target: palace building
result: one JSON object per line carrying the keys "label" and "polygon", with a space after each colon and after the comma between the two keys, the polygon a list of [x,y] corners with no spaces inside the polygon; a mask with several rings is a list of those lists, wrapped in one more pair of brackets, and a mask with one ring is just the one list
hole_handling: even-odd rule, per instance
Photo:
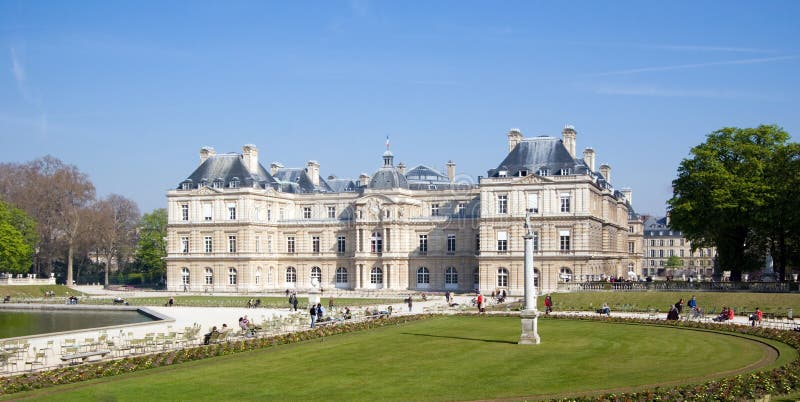
{"label": "palace building", "polygon": [[174,291],[252,292],[310,288],[313,277],[325,288],[352,290],[377,289],[387,292],[430,291],[483,292],[504,289],[513,296],[523,293],[523,242],[525,215],[530,212],[534,236],[534,263],[537,288],[540,292],[554,291],[560,283],[624,275],[642,265],[642,222],[632,209],[630,190],[616,191],[611,184],[611,166],[595,167],[595,152],[588,147],[581,157],[576,156],[576,130],[567,125],[560,138],[545,136],[526,138],[515,128],[508,133],[508,152],[499,164],[474,183],[456,179],[456,163],[448,162],[444,173],[423,164],[407,170],[403,162],[395,165],[393,154],[388,149],[383,153],[380,167],[371,175],[361,174],[356,180],[322,176],[320,163],[310,160],[304,168],[287,168],[274,161],[267,170],[259,161],[259,153],[255,145],[244,145],[241,154],[218,154],[210,147],[200,149],[200,165],[168,194],[167,288]]}

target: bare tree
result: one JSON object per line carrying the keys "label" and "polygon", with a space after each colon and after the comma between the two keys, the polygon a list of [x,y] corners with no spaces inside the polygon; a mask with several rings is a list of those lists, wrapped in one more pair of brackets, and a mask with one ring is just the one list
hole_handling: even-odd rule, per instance
{"label": "bare tree", "polygon": [[92,207],[93,212],[92,232],[97,245],[97,250],[105,257],[105,285],[109,285],[109,273],[112,268],[112,262],[116,261],[117,271],[135,247],[136,243],[135,231],[139,220],[139,209],[135,202],[120,195],[112,194],[97,202]]}
{"label": "bare tree", "polygon": [[36,257],[36,273],[51,272],[53,261],[62,256],[66,247],[67,283],[72,284],[73,255],[81,225],[82,210],[95,198],[95,188],[88,178],[73,165],[66,164],[51,155],[23,164],[0,164],[0,194],[9,202],[23,210],[36,220],[39,234]]}

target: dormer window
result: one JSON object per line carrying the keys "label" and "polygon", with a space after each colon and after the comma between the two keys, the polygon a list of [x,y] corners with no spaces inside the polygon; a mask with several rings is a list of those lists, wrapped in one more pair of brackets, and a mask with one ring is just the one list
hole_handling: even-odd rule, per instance
{"label": "dormer window", "polygon": [[507,177],[508,172],[506,170],[502,170],[498,172],[498,177]]}
{"label": "dormer window", "polygon": [[566,175],[570,175],[571,173],[571,169],[569,168],[565,169],[560,169],[559,174],[560,175],[564,176]]}
{"label": "dormer window", "polygon": [[549,169],[543,168],[541,170],[540,168],[537,174],[540,176],[546,176],[550,175]]}
{"label": "dormer window", "polygon": [[518,176],[520,177],[524,177],[528,175],[528,171],[526,170],[521,170],[518,172]]}
{"label": "dormer window", "polygon": [[213,182],[213,188],[223,188],[224,184],[222,180],[223,179],[218,179]]}
{"label": "dormer window", "polygon": [[183,183],[182,184],[182,190],[190,190],[192,187],[192,183],[190,182],[185,182]]}
{"label": "dormer window", "polygon": [[240,184],[240,182],[238,178],[235,177],[230,181],[229,186],[231,188],[238,188]]}

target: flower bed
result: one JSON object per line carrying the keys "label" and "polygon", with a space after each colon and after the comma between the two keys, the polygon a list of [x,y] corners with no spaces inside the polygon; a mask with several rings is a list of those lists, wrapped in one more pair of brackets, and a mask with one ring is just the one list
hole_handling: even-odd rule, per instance
{"label": "flower bed", "polygon": [[432,315],[414,315],[412,316],[400,316],[321,327],[316,329],[261,338],[244,339],[218,344],[198,346],[146,355],[111,360],[88,364],[60,368],[5,377],[0,377],[0,395],[8,394],[110,376],[202,359],[210,357],[226,355],[326,337],[332,335],[347,333],[426,319]]}

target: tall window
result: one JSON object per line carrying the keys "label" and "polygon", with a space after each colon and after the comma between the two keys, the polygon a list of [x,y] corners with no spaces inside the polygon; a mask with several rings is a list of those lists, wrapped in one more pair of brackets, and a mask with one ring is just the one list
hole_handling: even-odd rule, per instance
{"label": "tall window", "polygon": [[286,272],[285,278],[287,283],[296,283],[297,275],[296,277],[296,272],[295,268],[290,266],[291,267],[287,267]]}
{"label": "tall window", "polygon": [[287,253],[295,253],[295,237],[293,236],[288,236],[287,239]]}
{"label": "tall window", "polygon": [[212,212],[213,208],[211,203],[206,203],[202,204],[203,213],[203,217],[205,221],[211,221],[212,219]]}
{"label": "tall window", "polygon": [[503,268],[499,268],[497,272],[497,286],[500,287],[508,287],[508,280],[509,274],[507,269]]}
{"label": "tall window", "polygon": [[538,194],[534,193],[530,193],[529,195],[528,193],[528,209],[533,213],[537,213],[539,212],[538,201]]}
{"label": "tall window", "polygon": [[348,282],[348,278],[347,269],[343,267],[339,267],[336,271],[336,282],[342,284],[342,283],[346,283]]}
{"label": "tall window", "polygon": [[381,268],[377,267],[373,267],[370,274],[370,283],[373,284],[381,284],[383,281],[383,274]]}
{"label": "tall window", "polygon": [[346,251],[346,240],[345,236],[338,236],[337,239],[337,252],[340,253],[345,253]]}
{"label": "tall window", "polygon": [[566,267],[562,267],[560,270],[559,279],[563,282],[571,282],[573,278],[572,270]]}
{"label": "tall window", "polygon": [[650,252],[650,256],[651,258],[655,258],[656,254],[656,250],[651,249]]}
{"label": "tall window", "polygon": [[236,220],[237,218],[236,209],[236,205],[234,204],[228,204],[228,210],[229,220]]}
{"label": "tall window", "polygon": [[272,252],[272,235],[269,235],[267,239],[267,252],[270,253]]}
{"label": "tall window", "polygon": [[188,268],[184,267],[183,269],[182,267],[181,277],[181,281],[182,285],[186,286],[190,284],[190,273]]}
{"label": "tall window", "polygon": [[426,254],[428,249],[428,236],[426,235],[419,235],[419,253],[422,254]]}
{"label": "tall window", "polygon": [[439,214],[439,204],[437,203],[435,204],[431,204],[431,216],[438,216]]}
{"label": "tall window", "polygon": [[538,231],[532,231],[533,239],[533,249],[534,251],[538,251],[539,249],[539,236]]}
{"label": "tall window", "polygon": [[188,221],[189,219],[189,205],[187,204],[182,204],[181,207],[181,220],[184,221]]}
{"label": "tall window", "polygon": [[327,217],[331,219],[337,218],[336,217],[336,207],[334,206],[328,206],[327,209]]}
{"label": "tall window", "polygon": [[680,249],[679,252],[680,257],[684,257],[684,249]]}
{"label": "tall window", "polygon": [[448,267],[446,270],[445,275],[445,284],[453,285],[458,283],[458,274],[456,268],[452,267]]}
{"label": "tall window", "polygon": [[632,254],[633,253],[635,252],[635,242],[631,241],[629,242],[628,243],[628,252]]}
{"label": "tall window", "polygon": [[480,234],[478,233],[476,233],[475,238],[475,254],[478,255],[480,254]]}
{"label": "tall window", "polygon": [[650,244],[651,247],[655,247],[656,243],[657,242],[653,239],[651,239]]}
{"label": "tall window", "polygon": [[321,269],[318,267],[314,266],[311,270],[311,274],[310,278],[312,279],[316,278],[319,284],[323,283],[322,282],[322,276]]}
{"label": "tall window", "polygon": [[456,235],[454,234],[448,234],[447,237],[447,252],[453,254],[456,250]]}
{"label": "tall window", "polygon": [[417,271],[417,283],[418,285],[423,284],[429,284],[430,282],[430,275],[429,270],[425,267],[420,267]]}
{"label": "tall window", "polygon": [[261,237],[258,235],[256,235],[255,238],[255,251],[256,253],[260,253],[261,251]]}
{"label": "tall window", "polygon": [[284,220],[286,219],[285,209],[286,208],[283,207],[279,208],[279,220],[283,221]]}
{"label": "tall window", "polygon": [[180,238],[181,244],[181,252],[184,253],[189,253],[189,237],[187,236],[183,236]]}
{"label": "tall window", "polygon": [[208,285],[213,285],[213,270],[210,268],[205,268],[205,284]]}
{"label": "tall window", "polygon": [[568,193],[564,193],[560,194],[560,212],[564,213],[569,212],[570,212],[570,194]]}
{"label": "tall window", "polygon": [[536,287],[538,289],[540,287],[540,283],[539,278],[540,278],[540,274],[538,269],[534,269],[534,287]]}
{"label": "tall window", "polygon": [[506,231],[498,231],[497,234],[497,251],[503,252],[507,251],[508,236]]}
{"label": "tall window", "polygon": [[561,230],[560,232],[559,230],[560,250],[563,251],[569,251],[570,249],[570,234],[569,230]]}
{"label": "tall window", "polygon": [[260,284],[261,274],[261,267],[258,267],[255,274],[255,283],[256,285]]}
{"label": "tall window", "polygon": [[458,217],[465,217],[466,213],[466,204],[464,203],[458,203],[457,206],[456,212]]}
{"label": "tall window", "polygon": [[205,253],[211,253],[213,252],[213,248],[212,237],[210,236],[205,236],[204,239],[204,249]]}
{"label": "tall window", "polygon": [[498,195],[497,198],[497,210],[498,214],[505,214],[507,213],[508,201],[508,196],[506,195]]}
{"label": "tall window", "polygon": [[268,208],[267,211],[267,221],[271,221],[272,219],[271,208]]}
{"label": "tall window", "polygon": [[309,207],[303,207],[303,219],[311,219],[311,208]]}
{"label": "tall window", "polygon": [[234,268],[229,268],[229,285],[236,285],[237,283],[237,270]]}
{"label": "tall window", "polygon": [[320,237],[318,236],[312,236],[312,252],[315,253],[319,253],[320,251]]}
{"label": "tall window", "polygon": [[229,251],[230,253],[234,253],[237,251],[236,244],[236,236],[234,235],[229,235],[228,238]]}
{"label": "tall window", "polygon": [[370,244],[372,253],[382,253],[383,244],[382,235],[380,231],[375,231],[373,232],[372,233],[371,240]]}
{"label": "tall window", "polygon": [[674,239],[670,239],[669,241],[669,245],[670,247],[674,246]]}
{"label": "tall window", "polygon": [[475,267],[473,271],[473,287],[477,289],[479,284],[479,268]]}

